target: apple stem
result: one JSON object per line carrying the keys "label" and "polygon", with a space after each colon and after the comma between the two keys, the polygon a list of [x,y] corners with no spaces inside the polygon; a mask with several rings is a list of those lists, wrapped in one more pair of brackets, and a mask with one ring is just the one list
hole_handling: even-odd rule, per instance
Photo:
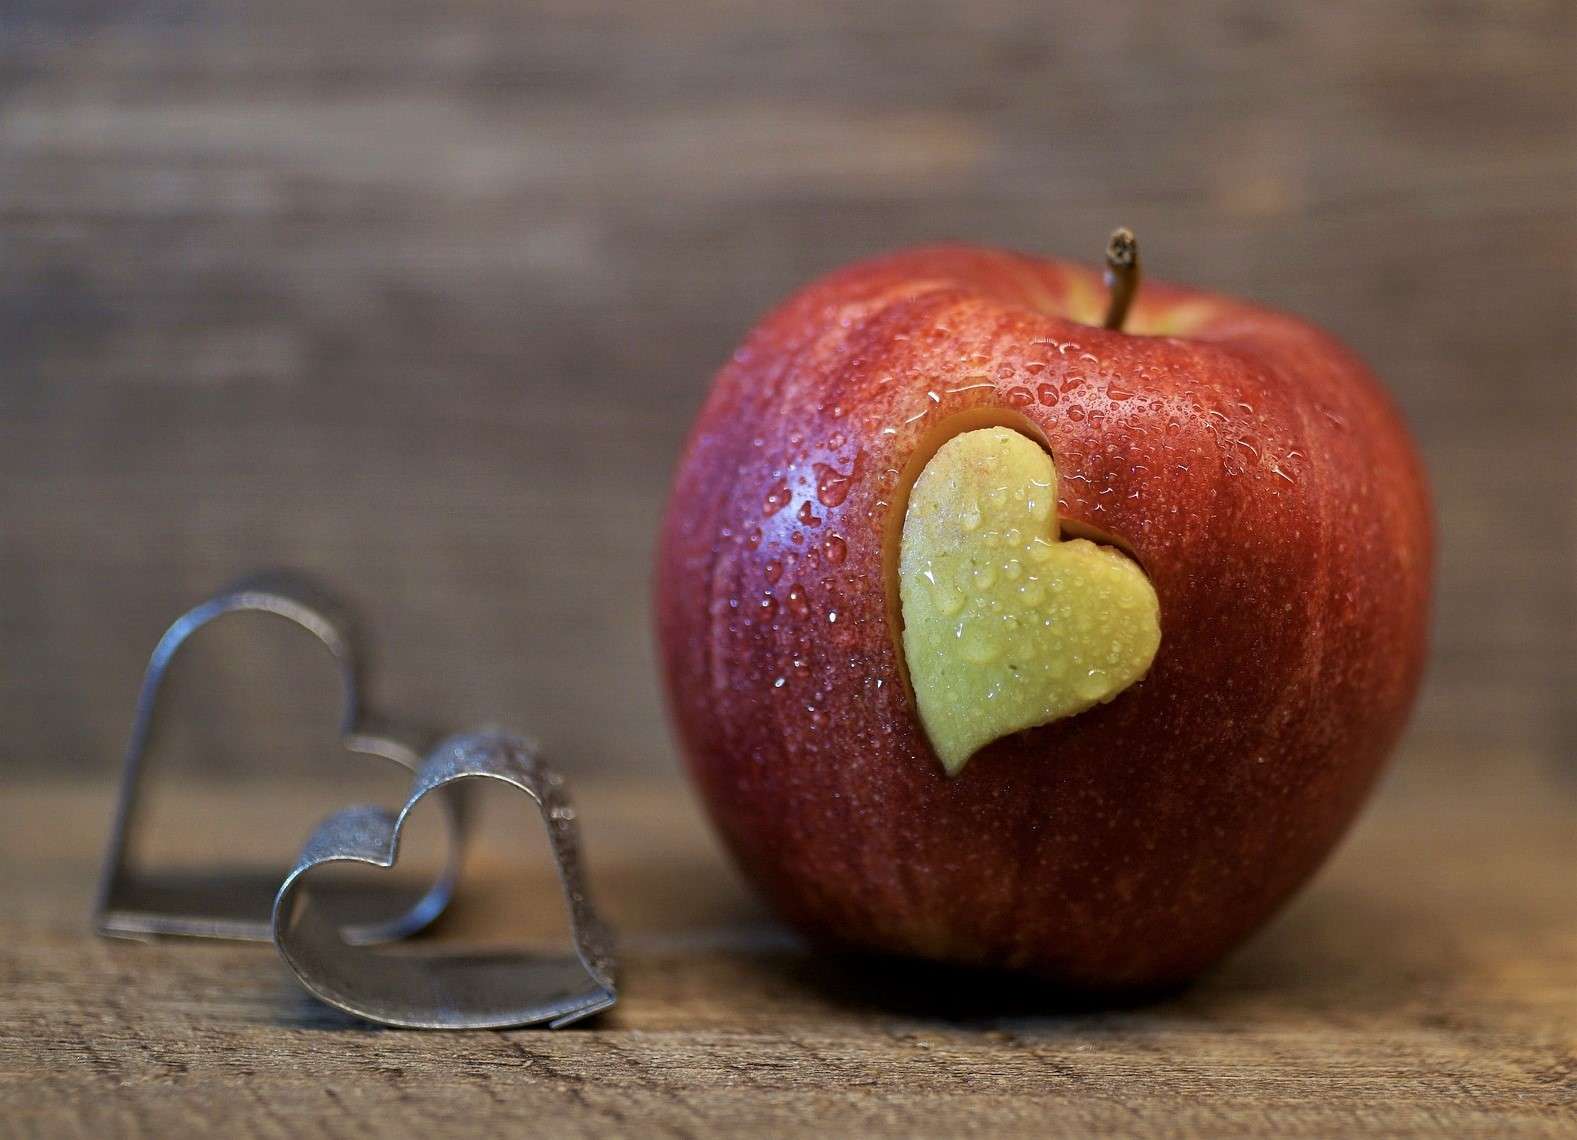
{"label": "apple stem", "polygon": [[1110,236],[1105,253],[1105,283],[1109,291],[1109,300],[1103,327],[1113,330],[1121,330],[1140,283],[1140,263],[1137,239],[1128,227],[1118,227]]}

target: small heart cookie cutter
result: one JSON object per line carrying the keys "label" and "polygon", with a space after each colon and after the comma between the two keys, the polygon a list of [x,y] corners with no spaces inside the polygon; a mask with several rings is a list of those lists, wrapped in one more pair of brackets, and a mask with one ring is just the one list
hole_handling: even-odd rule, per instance
{"label": "small heart cookie cutter", "polygon": [[[133,867],[148,749],[156,734],[160,692],[177,655],[203,628],[232,614],[259,613],[281,618],[311,635],[327,649],[339,672],[343,690],[340,738],[346,751],[392,762],[414,773],[424,747],[412,731],[378,723],[364,716],[361,694],[366,676],[359,660],[349,609],[315,582],[285,571],[249,576],[185,612],[170,625],[152,652],[138,697],[132,732],[126,750],[117,812],[94,911],[94,926],[102,935],[137,939],[175,936],[268,942],[276,878],[244,876],[213,868],[199,878],[158,878]],[[464,838],[458,804],[447,804],[444,817],[449,831],[446,865],[435,881],[420,893],[398,887],[358,901],[369,914],[385,916],[349,926],[347,935],[362,943],[396,940],[424,928],[444,910],[454,890]]]}
{"label": "small heart cookie cutter", "polygon": [[[398,815],[373,807],[352,807],[330,817],[319,826],[278,892],[273,913],[273,939],[285,961],[306,988],[324,1001],[358,1017],[397,1027],[439,1029],[509,1028],[544,1023],[557,1029],[610,1007],[616,1000],[612,938],[594,910],[583,878],[575,813],[560,777],[522,740],[499,732],[485,731],[452,737],[434,748],[414,779],[411,794]],[[536,803],[547,831],[568,909],[575,955],[550,957],[514,950],[488,955],[455,955],[432,949],[387,954],[356,947],[315,902],[310,883],[314,870],[329,863],[361,863],[388,870],[397,860],[402,831],[411,813],[426,796],[469,781],[495,781],[519,790]]]}
{"label": "small heart cookie cutter", "polygon": [[[315,584],[294,574],[273,573],[243,580],[176,618],[158,642],[144,676],[125,760],[119,800],[92,921],[101,936],[137,939],[170,936],[273,942],[307,990],[349,1013],[383,1024],[417,1028],[498,1028],[546,1023],[555,1029],[610,1007],[617,999],[611,934],[592,906],[579,855],[578,831],[563,780],[521,739],[491,730],[449,737],[423,758],[407,734],[370,727],[361,710],[361,681],[348,610]],[[224,615],[247,611],[276,615],[307,631],[328,649],[339,669],[345,697],[340,739],[346,750],[392,761],[414,772],[412,790],[398,816],[378,807],[358,806],[337,812],[318,826],[297,861],[276,887],[237,892],[231,877],[218,869],[194,882],[167,883],[135,870],[132,861],[145,756],[154,734],[160,689],[178,652],[196,632]],[[484,778],[512,786],[536,802],[546,826],[570,918],[574,956],[548,957],[521,952],[469,957],[428,950],[384,956],[356,948],[406,938],[431,924],[446,909],[458,882],[466,829],[464,785]],[[358,923],[324,903],[311,884],[313,870],[326,863],[360,863],[392,868],[406,817],[429,794],[438,798],[447,832],[446,863],[435,881],[419,893],[407,887],[360,889],[357,910],[382,917]]]}

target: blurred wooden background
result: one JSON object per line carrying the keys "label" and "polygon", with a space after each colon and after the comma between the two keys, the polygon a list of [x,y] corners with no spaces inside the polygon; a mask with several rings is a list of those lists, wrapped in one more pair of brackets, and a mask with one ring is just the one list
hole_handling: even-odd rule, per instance
{"label": "blurred wooden background", "polygon": [[[955,237],[1093,259],[1113,223],[1136,227],[1154,273],[1286,306],[1333,330],[1365,355],[1400,397],[1432,466],[1442,531],[1436,651],[1407,766],[1430,777],[1512,766],[1572,784],[1577,725],[1577,7],[1569,3],[891,3],[612,4],[592,1],[7,0],[0,14],[0,760],[5,777],[107,777],[120,753],[145,657],[164,624],[186,605],[250,567],[283,563],[316,572],[355,597],[380,635],[382,703],[448,726],[499,718],[538,733],[570,772],[664,771],[674,764],[655,685],[647,606],[650,548],[674,453],[712,372],[761,310],[810,277],[846,260],[905,244]],[[211,675],[211,699],[275,701]]]}

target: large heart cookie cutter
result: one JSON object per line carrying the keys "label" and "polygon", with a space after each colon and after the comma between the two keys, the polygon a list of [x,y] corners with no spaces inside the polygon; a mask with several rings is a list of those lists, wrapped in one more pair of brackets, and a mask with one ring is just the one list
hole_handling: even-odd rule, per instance
{"label": "large heart cookie cutter", "polygon": [[[451,737],[432,750],[414,780],[410,796],[398,815],[370,806],[345,809],[320,824],[280,889],[273,910],[273,938],[284,959],[306,988],[331,1005],[368,1020],[397,1027],[441,1029],[507,1028],[545,1023],[556,1029],[610,1007],[616,999],[612,937],[597,916],[583,878],[575,814],[558,775],[524,742],[499,732],[485,731]],[[518,950],[491,954],[445,954],[440,944],[426,942],[391,953],[355,947],[313,896],[313,871],[327,864],[359,863],[386,869],[394,867],[407,818],[423,798],[474,780],[493,780],[518,789],[535,801],[548,832],[569,915],[574,954],[550,958]]]}
{"label": "large heart cookie cutter", "polygon": [[[267,942],[278,884],[286,869],[269,878],[227,876],[210,868],[198,880],[161,880],[132,867],[145,755],[154,734],[160,691],[175,656],[199,630],[226,615],[249,612],[276,615],[309,633],[330,652],[344,684],[341,742],[347,751],[391,761],[413,771],[419,766],[421,747],[399,731],[372,728],[361,707],[361,678],[347,610],[319,587],[299,576],[277,573],[248,579],[195,606],[173,622],[158,642],[145,673],[125,760],[118,808],[94,913],[94,924],[100,934],[119,937],[184,936]],[[357,944],[399,939],[427,925],[444,909],[453,892],[463,841],[461,805],[445,796],[444,817],[448,831],[447,864],[432,885],[417,889],[399,885],[355,898],[357,920],[344,923],[344,936]]]}

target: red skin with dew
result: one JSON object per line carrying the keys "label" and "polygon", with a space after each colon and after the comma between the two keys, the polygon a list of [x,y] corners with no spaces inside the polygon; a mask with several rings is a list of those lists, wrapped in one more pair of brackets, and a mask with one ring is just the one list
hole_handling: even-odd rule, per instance
{"label": "red skin with dew", "polygon": [[[809,286],[764,319],[717,377],[680,462],[659,546],[657,620],[670,706],[685,757],[714,822],[742,866],[787,919],[817,939],[940,960],[1026,970],[1062,984],[1102,989],[1166,985],[1194,976],[1248,936],[1316,869],[1349,825],[1403,727],[1426,656],[1432,541],[1424,473],[1397,413],[1363,363],[1327,335],[1296,319],[1227,299],[1146,282],[1129,318],[1130,329],[1185,322],[1187,338],[1117,333],[1055,316],[1099,299],[1099,277],[1085,268],[972,247],[910,251],[843,269]],[[950,779],[930,749],[903,672],[890,573],[906,469],[959,412],[994,408],[1044,435],[1058,467],[1063,525],[1112,536],[1140,559],[1160,597],[1162,644],[1148,676],[1104,707],[992,743]]]}

